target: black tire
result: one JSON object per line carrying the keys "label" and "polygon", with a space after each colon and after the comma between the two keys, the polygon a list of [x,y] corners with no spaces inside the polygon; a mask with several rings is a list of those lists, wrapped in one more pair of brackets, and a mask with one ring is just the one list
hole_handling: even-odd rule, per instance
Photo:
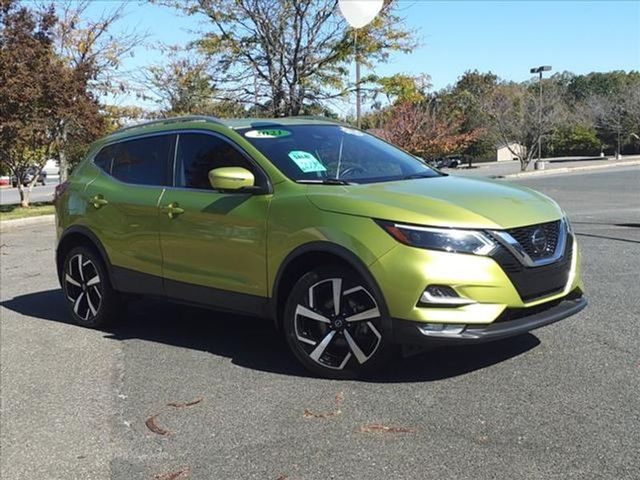
{"label": "black tire", "polygon": [[[329,266],[315,269],[302,276],[295,284],[287,300],[282,324],[287,343],[295,356],[308,370],[322,377],[337,379],[351,379],[370,373],[385,363],[396,350],[392,344],[388,320],[383,300],[376,295],[376,290],[351,269],[339,266]],[[340,298],[337,315],[334,299]]]}
{"label": "black tire", "polygon": [[112,288],[104,265],[99,255],[91,248],[84,246],[78,246],[70,250],[65,257],[60,280],[70,314],[74,321],[79,325],[90,328],[103,328],[115,322],[123,314],[123,303],[119,293]]}

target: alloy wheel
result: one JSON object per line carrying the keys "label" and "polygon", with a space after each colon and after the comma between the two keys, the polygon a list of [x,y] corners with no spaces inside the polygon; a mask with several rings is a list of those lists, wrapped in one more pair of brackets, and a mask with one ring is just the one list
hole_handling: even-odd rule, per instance
{"label": "alloy wheel", "polygon": [[323,367],[336,370],[343,370],[352,364],[363,365],[376,353],[383,339],[378,327],[381,314],[377,303],[372,294],[362,285],[350,285],[342,278],[328,278],[320,281],[309,287],[306,296],[295,307],[294,320],[295,336],[300,346],[310,359]]}
{"label": "alloy wheel", "polygon": [[78,318],[84,321],[90,321],[96,318],[101,308],[103,293],[101,280],[98,269],[91,259],[84,255],[79,253],[72,256],[68,261],[64,276],[65,290],[67,298],[72,305],[73,312]]}

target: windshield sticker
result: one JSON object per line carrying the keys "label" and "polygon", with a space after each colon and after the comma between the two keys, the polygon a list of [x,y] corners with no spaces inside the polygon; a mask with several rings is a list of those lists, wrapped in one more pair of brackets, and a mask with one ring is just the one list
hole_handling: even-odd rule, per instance
{"label": "windshield sticker", "polygon": [[290,131],[279,129],[263,129],[259,130],[252,130],[245,133],[245,137],[252,138],[269,139],[287,137],[291,135]]}
{"label": "windshield sticker", "polygon": [[364,136],[364,133],[358,130],[346,127],[341,126],[340,129],[342,132],[348,134],[356,136]]}
{"label": "windshield sticker", "polygon": [[291,160],[293,160],[303,173],[323,172],[327,170],[326,169],[323,164],[310,153],[303,151],[291,151],[288,155]]}

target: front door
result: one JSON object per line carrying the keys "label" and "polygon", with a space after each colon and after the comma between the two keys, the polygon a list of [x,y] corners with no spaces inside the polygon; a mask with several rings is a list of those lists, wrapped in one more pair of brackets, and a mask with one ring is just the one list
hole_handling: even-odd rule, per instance
{"label": "front door", "polygon": [[263,308],[267,295],[266,250],[266,228],[270,194],[232,193],[212,190],[208,178],[208,171],[220,167],[244,167],[253,172],[257,183],[266,185],[267,177],[238,148],[222,137],[207,133],[180,133],[177,140],[174,180],[174,187],[166,189],[159,203],[161,223],[160,236],[163,255],[163,273],[167,295],[173,298],[240,311],[252,311]]}

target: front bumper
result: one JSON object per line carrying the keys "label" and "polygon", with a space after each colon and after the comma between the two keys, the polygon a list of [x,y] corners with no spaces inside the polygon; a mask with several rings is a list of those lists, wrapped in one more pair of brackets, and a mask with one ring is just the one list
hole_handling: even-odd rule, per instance
{"label": "front bumper", "polygon": [[579,312],[587,306],[587,299],[578,289],[575,292],[562,299],[546,303],[536,307],[512,309],[505,311],[502,316],[492,323],[487,325],[467,325],[463,331],[454,334],[433,332],[427,334],[423,333],[424,322],[401,320],[394,320],[393,325],[395,343],[428,346],[443,344],[463,344],[488,342],[519,335],[566,318]]}

